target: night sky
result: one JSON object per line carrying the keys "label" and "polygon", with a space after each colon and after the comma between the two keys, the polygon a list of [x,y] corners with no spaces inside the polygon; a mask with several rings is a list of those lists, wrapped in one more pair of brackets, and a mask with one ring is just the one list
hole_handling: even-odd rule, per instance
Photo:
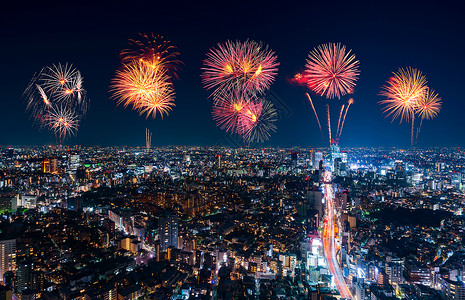
{"label": "night sky", "polygon": [[[380,88],[393,72],[402,67],[412,66],[421,69],[428,79],[428,85],[437,91],[443,100],[443,107],[437,119],[424,122],[417,146],[465,146],[465,131],[463,125],[465,104],[463,98],[465,61],[463,54],[465,47],[465,22],[459,2],[438,1],[435,5],[424,1],[372,1],[365,3],[349,1],[307,1],[300,3],[265,4],[252,1],[218,1],[210,3],[190,0],[188,5],[180,1],[150,2],[132,1],[92,4],[81,1],[64,1],[60,5],[37,1],[33,4],[20,1],[2,4],[0,15],[1,50],[0,95],[0,145],[44,145],[57,144],[52,133],[38,131],[25,113],[25,101],[22,94],[34,73],[53,63],[72,63],[84,75],[84,86],[91,101],[89,112],[81,124],[77,136],[66,140],[64,145],[141,146],[145,144],[145,127],[153,131],[152,142],[154,146],[177,145],[236,145],[224,132],[218,129],[211,117],[211,99],[207,99],[209,93],[202,88],[200,70],[206,52],[218,43],[231,39],[250,39],[267,43],[276,53],[280,63],[278,75],[270,90],[286,105],[287,113],[277,124],[278,130],[264,146],[327,146],[327,139],[321,137],[315,118],[305,97],[306,88],[289,84],[288,78],[302,69],[309,51],[320,44],[330,42],[341,42],[353,51],[360,63],[361,75],[353,95],[356,102],[349,111],[341,141],[341,147],[372,146],[391,146],[408,147],[410,143],[410,126],[384,118],[378,103]],[[178,47],[184,65],[175,84],[176,106],[168,117],[147,120],[134,111],[118,106],[110,99],[109,86],[115,71],[120,65],[119,51],[127,46],[127,41],[140,33],[151,32],[164,36]],[[322,114],[326,100],[313,94],[315,104]]]}

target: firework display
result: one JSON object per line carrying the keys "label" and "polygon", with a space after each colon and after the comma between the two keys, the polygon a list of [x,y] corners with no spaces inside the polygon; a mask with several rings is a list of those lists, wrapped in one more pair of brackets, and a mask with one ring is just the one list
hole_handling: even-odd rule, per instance
{"label": "firework display", "polygon": [[76,134],[79,123],[87,112],[89,101],[86,96],[86,92],[83,86],[83,78],[80,72],[71,65],[67,63],[63,64],[59,63],[44,68],[37,74],[33,78],[24,93],[27,103],[26,110],[30,115],[36,125],[41,128],[52,130],[62,143],[69,136]]}
{"label": "firework display", "polygon": [[219,44],[208,52],[202,70],[202,79],[204,86],[207,90],[212,90],[211,96],[221,96],[228,93],[233,90],[245,92],[251,94],[261,94],[268,90],[274,79],[277,74],[278,67],[277,57],[273,51],[268,49],[268,46],[254,41],[237,42],[228,41],[223,44]]}
{"label": "firework display", "polygon": [[239,131],[244,139],[248,143],[261,143],[267,140],[271,137],[271,134],[277,130],[276,123],[278,119],[278,114],[272,102],[268,100],[263,99],[255,103],[250,103],[243,114],[242,114],[239,122],[240,126]]}
{"label": "firework display", "polygon": [[387,117],[391,116],[393,120],[400,118],[400,122],[405,121],[409,122],[414,116],[418,105],[418,101],[422,98],[427,88],[426,84],[427,82],[426,77],[419,70],[412,68],[405,69],[401,69],[390,78],[386,84],[382,88],[381,95],[387,98],[379,103],[385,105],[383,111]]}
{"label": "firework display", "polygon": [[249,103],[253,103],[257,101],[254,96],[250,96],[244,93],[233,93],[227,97],[220,98],[218,102],[222,104],[213,106],[213,119],[217,122],[217,126],[229,133],[235,133],[238,129],[242,114],[244,114],[249,105]]}
{"label": "firework display", "polygon": [[78,127],[78,117],[73,109],[70,109],[69,107],[61,105],[51,109],[47,117],[46,122],[47,124],[61,140],[68,136],[74,135],[77,131]]}
{"label": "firework display", "polygon": [[[346,50],[345,46],[338,43],[327,43],[314,48],[309,54],[306,63],[304,71],[294,75],[290,81],[299,85],[307,87],[316,94],[327,99],[341,98],[345,95],[353,93],[357,81],[360,74],[359,67],[359,61],[355,59],[355,55],[351,54],[351,50]],[[331,115],[329,102],[325,105],[326,109],[328,128],[329,144],[338,143],[341,136],[342,130],[349,107],[353,103],[353,99],[349,99],[347,105],[344,104],[340,107],[335,139],[332,139],[331,128]],[[313,101],[308,93],[306,94],[316,118],[321,134],[323,134],[318,114]]]}
{"label": "firework display", "polygon": [[[273,103],[265,96],[276,78],[279,64],[275,52],[264,43],[251,40],[228,40],[213,47],[207,52],[201,68],[201,77],[203,86],[212,101],[212,117],[218,127],[229,134],[238,135],[247,145],[265,142],[277,129],[278,111]],[[120,52],[121,66],[116,71],[110,86],[111,98],[118,105],[131,109],[148,118],[163,118],[171,113],[175,106],[174,79],[177,79],[182,64],[176,47],[163,37],[151,33],[139,34],[138,38],[129,40],[128,47]],[[330,43],[318,45],[310,51],[303,67],[289,80],[308,89],[305,95],[315,116],[321,135],[326,136],[322,129],[319,114],[326,113],[329,144],[339,144],[350,106],[355,103],[352,97],[345,101],[343,97],[353,94],[360,74],[360,63],[350,49],[340,43]],[[88,111],[89,104],[82,75],[72,64],[57,63],[43,68],[35,74],[23,94],[26,100],[26,111],[36,126],[54,133],[60,142],[77,133],[81,121]],[[387,119],[411,124],[411,146],[416,143],[424,120],[432,120],[438,116],[442,106],[442,99],[428,84],[426,76],[417,68],[407,67],[394,72],[382,87],[379,95],[384,98],[379,102]],[[337,117],[337,128],[332,128],[331,119],[335,122]]]}
{"label": "firework display", "polygon": [[238,133],[246,143],[260,143],[269,139],[272,132],[276,131],[277,112],[272,103],[264,99],[263,95],[269,88],[277,74],[277,58],[273,51],[268,49],[268,46],[252,41],[238,42],[227,41],[223,44],[219,44],[208,52],[202,70],[202,79],[205,89],[212,91],[210,96],[213,100],[213,118],[220,128],[231,134]]}
{"label": "firework display", "polygon": [[314,92],[319,95],[331,99],[337,97],[339,100],[343,95],[353,93],[356,81],[359,75],[359,62],[355,59],[355,55],[351,54],[351,50],[347,51],[345,47],[339,43],[327,43],[319,46],[309,53],[305,70],[301,80]]}
{"label": "firework display", "polygon": [[398,118],[401,124],[404,120],[407,123],[411,121],[411,146],[413,147],[415,140],[414,135],[415,129],[415,118],[420,118],[420,123],[417,129],[416,139],[417,138],[424,119],[433,119],[438,115],[442,104],[441,99],[436,92],[427,86],[427,80],[420,70],[409,67],[405,69],[399,69],[387,82],[381,89],[380,95],[386,98],[378,103],[384,105],[383,110],[387,117],[391,117],[393,121]]}
{"label": "firework display", "polygon": [[152,33],[148,34],[139,34],[139,40],[130,38],[129,43],[130,48],[121,51],[120,56],[123,64],[130,64],[135,61],[139,61],[151,66],[157,66],[162,68],[169,76],[177,78],[181,63],[178,59],[179,53],[177,51],[175,46],[171,45],[170,41],[165,40],[162,36],[158,36]]}
{"label": "firework display", "polygon": [[112,98],[125,107],[129,106],[134,110],[138,111],[140,115],[146,115],[146,119],[150,117],[155,118],[158,114],[162,118],[170,113],[176,104],[174,104],[175,94],[172,79],[177,78],[180,62],[177,58],[179,53],[175,51],[175,47],[161,37],[150,34],[140,34],[141,40],[130,40],[130,45],[133,48],[122,50],[121,55],[122,65],[121,69],[116,71],[116,74],[112,81],[111,90],[113,93]]}
{"label": "firework display", "polygon": [[124,66],[122,70],[117,70],[114,78],[112,82],[113,97],[117,99],[118,104],[122,104],[125,107],[130,106],[141,114],[146,113],[147,118],[151,116],[155,117],[158,111],[161,117],[168,114],[174,106],[174,91],[172,83],[167,79],[166,71],[160,67],[148,65],[138,60],[130,64]]}

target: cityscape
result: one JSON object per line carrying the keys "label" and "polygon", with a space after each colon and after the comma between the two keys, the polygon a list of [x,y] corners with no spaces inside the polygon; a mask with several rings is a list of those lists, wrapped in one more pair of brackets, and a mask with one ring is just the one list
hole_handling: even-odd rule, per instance
{"label": "cityscape", "polygon": [[300,2],[240,1],[85,1],[8,2],[2,6],[1,89],[0,130],[0,300],[196,300],[286,299],[305,300],[465,300],[465,134],[462,123],[465,61],[460,50],[465,48],[463,9],[456,2],[400,1],[312,1]]}
{"label": "cityscape", "polygon": [[3,297],[30,299],[275,299],[286,297],[297,299],[444,299],[460,299],[464,294],[465,265],[463,212],[465,205],[461,175],[465,166],[465,151],[453,148],[440,148],[405,150],[394,148],[353,148],[341,150],[335,144],[330,149],[280,148],[240,149],[211,147],[115,148],[48,147],[2,148],[0,181],[2,210],[0,249]]}

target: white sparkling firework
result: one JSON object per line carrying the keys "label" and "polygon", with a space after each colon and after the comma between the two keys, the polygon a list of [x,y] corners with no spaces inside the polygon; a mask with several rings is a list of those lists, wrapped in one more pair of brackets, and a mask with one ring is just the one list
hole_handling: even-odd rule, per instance
{"label": "white sparkling firework", "polygon": [[75,111],[65,106],[58,106],[50,111],[50,113],[47,118],[47,125],[53,130],[57,137],[62,141],[67,137],[75,135],[78,129],[78,117],[75,112]]}

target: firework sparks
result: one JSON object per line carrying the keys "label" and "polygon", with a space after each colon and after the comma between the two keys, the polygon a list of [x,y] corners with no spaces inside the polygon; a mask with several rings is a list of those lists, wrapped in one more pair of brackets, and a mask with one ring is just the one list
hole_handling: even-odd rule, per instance
{"label": "firework sparks", "polygon": [[[390,78],[386,84],[382,88],[381,95],[387,98],[379,103],[385,105],[382,112],[386,113],[386,117],[392,116],[392,120],[399,118],[401,123],[403,121],[412,121],[411,130],[411,147],[415,142],[415,137],[414,133],[416,132],[416,138],[417,140],[424,119],[434,119],[438,114],[442,106],[441,98],[431,89],[427,85],[427,80],[420,70],[409,67],[405,69],[401,69]],[[420,121],[416,131],[415,130],[415,119],[420,117]]]}
{"label": "firework sparks", "polygon": [[254,96],[249,96],[243,93],[237,93],[237,92],[217,100],[213,108],[213,118],[216,122],[217,126],[229,133],[233,133],[238,130],[239,124],[241,118],[241,114],[244,114],[248,107],[250,102],[255,102],[257,101]]}
{"label": "firework sparks", "polygon": [[78,117],[73,109],[71,109],[65,106],[59,106],[52,109],[49,114],[47,118],[47,124],[54,132],[58,138],[62,141],[67,137],[71,136],[76,134],[78,127]]}
{"label": "firework sparks", "polygon": [[162,118],[170,112],[175,105],[174,100],[175,93],[171,82],[162,68],[155,66],[146,64],[140,61],[135,61],[132,63],[124,66],[123,70],[118,70],[115,77],[112,81],[112,89],[113,93],[112,98],[116,99],[118,104],[122,104],[124,107],[131,106],[141,114],[147,113],[147,119],[149,116],[156,117],[157,112]]}
{"label": "firework sparks", "polygon": [[440,111],[442,103],[440,98],[438,94],[433,89],[427,88],[423,96],[418,100],[417,105],[416,111],[421,119],[432,119],[436,117]]}
{"label": "firework sparks", "polygon": [[63,64],[59,63],[48,67],[43,68],[38,74],[35,74],[24,93],[27,103],[26,110],[34,121],[40,128],[51,129],[61,141],[77,132],[79,122],[84,116],[87,111],[89,101],[86,96],[86,92],[83,86],[83,78],[80,72],[71,65],[67,63]]}
{"label": "firework sparks", "polygon": [[379,103],[385,105],[383,111],[387,117],[392,116],[392,121],[400,117],[400,122],[405,121],[409,122],[409,120],[413,118],[419,102],[424,95],[427,89],[426,82],[427,84],[426,77],[418,70],[410,67],[406,69],[401,69],[391,77],[387,83],[382,88],[381,95],[387,98]]}
{"label": "firework sparks", "polygon": [[130,48],[122,50],[120,56],[123,64],[130,64],[136,61],[139,61],[148,65],[162,68],[170,76],[177,78],[177,74],[181,61],[177,59],[180,54],[176,49],[169,41],[165,40],[162,36],[159,36],[152,34],[139,34],[139,39],[135,40],[131,39],[129,42]]}
{"label": "firework sparks", "polygon": [[239,41],[234,42],[228,41],[226,43],[217,45],[217,48],[213,48],[207,53],[207,57],[204,61],[204,66],[202,69],[202,79],[204,86],[207,90],[213,90],[211,96],[220,96],[235,91],[242,91],[251,94],[262,94],[268,89],[276,76],[278,63],[277,58],[274,52],[268,49],[268,46],[252,41],[241,42]]}
{"label": "firework sparks", "polygon": [[351,54],[350,50],[346,52],[346,47],[338,43],[327,43],[319,46],[309,53],[305,71],[303,77],[306,79],[302,81],[312,90],[316,93],[327,98],[339,98],[344,95],[352,93],[359,75],[359,61],[355,60],[355,55]]}
{"label": "firework sparks", "polygon": [[70,100],[75,99],[80,102],[82,98],[82,77],[79,71],[73,68],[72,64],[64,64],[58,63],[57,65],[53,65],[45,68],[42,73],[41,80],[41,86],[48,92],[53,95],[56,101],[66,101]]}
{"label": "firework sparks", "polygon": [[318,115],[316,111],[311,98],[309,94],[307,92],[306,95],[310,103],[316,118],[316,120],[317,120],[320,131],[320,132],[323,136],[322,129],[318,116]]}
{"label": "firework sparks", "polygon": [[[416,134],[416,140],[418,140],[418,136],[421,130],[422,125],[424,119],[433,119],[440,113],[442,103],[438,93],[428,87],[422,98],[420,98],[417,104],[416,112],[420,118],[420,123],[417,129]],[[413,121],[412,123],[412,129],[413,127]]]}
{"label": "firework sparks", "polygon": [[262,99],[256,103],[250,102],[244,111],[239,122],[240,123],[240,127],[239,131],[243,138],[248,143],[261,143],[269,139],[272,133],[276,131],[277,128],[275,124],[278,118],[277,112],[272,102],[265,99]]}

